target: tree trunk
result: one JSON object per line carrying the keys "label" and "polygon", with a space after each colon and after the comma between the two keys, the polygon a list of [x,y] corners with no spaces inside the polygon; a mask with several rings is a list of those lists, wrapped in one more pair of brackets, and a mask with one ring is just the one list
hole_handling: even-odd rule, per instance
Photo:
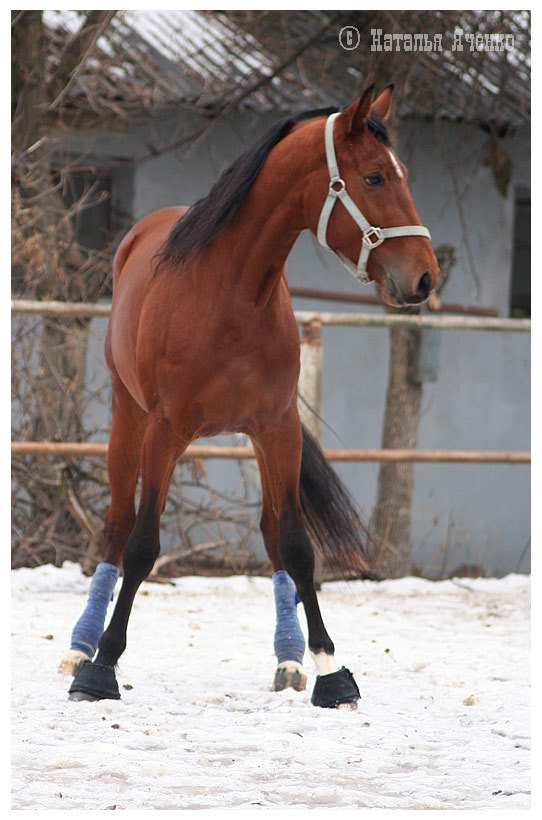
{"label": "tree trunk", "polygon": [[[379,472],[377,502],[373,515],[372,534],[378,548],[376,567],[377,573],[383,577],[392,578],[401,577],[409,573],[411,564],[410,528],[411,524],[411,508],[414,480],[414,467],[412,463],[390,462],[381,464]],[[420,331],[393,327],[390,331],[390,356],[388,385],[381,446],[385,449],[410,449],[416,447],[419,418],[422,395],[422,383],[416,380],[416,365],[420,340]]]}
{"label": "tree trunk", "polygon": [[[115,12],[88,11],[78,33],[68,38],[53,73],[46,70],[46,47],[42,10],[12,11],[12,172],[13,176],[12,251],[16,288],[29,298],[92,301],[98,292],[96,284],[91,292],[73,225],[60,191],[59,174],[55,174],[53,162],[54,144],[50,130],[58,120],[58,107],[77,71],[88,56],[98,36],[108,24]],[[80,440],[83,434],[84,389],[89,320],[52,318],[43,322],[35,372],[31,361],[32,377],[30,434],[34,439]],[[56,537],[74,528],[76,500],[70,503],[69,470],[59,471],[53,462],[42,462],[34,468],[40,480],[40,503],[36,505],[35,520],[43,519],[47,526],[46,537],[55,542]]]}
{"label": "tree trunk", "polygon": [[[18,232],[30,249],[15,260],[22,269],[25,295],[43,299],[92,300],[94,294],[88,293],[86,277],[81,269],[84,259],[79,249],[73,226],[53,174],[53,144],[49,132],[57,116],[53,110],[102,31],[109,23],[115,12],[89,11],[78,33],[68,39],[53,73],[48,78],[45,65],[45,40],[42,11],[33,11],[12,12],[12,136],[14,177],[21,203]],[[33,433],[36,438],[78,439],[81,428],[81,403],[85,374],[88,320],[51,318],[44,323],[35,385],[36,413]],[[39,243],[32,242],[38,236]]]}
{"label": "tree trunk", "polygon": [[[411,509],[414,481],[414,463],[390,462],[380,464],[378,481],[377,500],[372,519],[372,534],[378,550],[375,565],[376,572],[382,577],[393,578],[402,577],[411,571],[411,545],[410,541]],[[403,328],[390,328],[390,351],[388,381],[381,444],[382,449],[408,449],[416,447],[423,384],[417,380],[417,361],[420,342],[420,331]],[[377,93],[390,82],[395,84],[391,115],[386,125],[393,144],[397,147],[399,126],[398,114],[402,100],[407,92],[412,55],[397,52],[387,53],[375,53],[374,60],[368,68],[368,77],[377,84]],[[406,312],[388,309],[392,312]]]}

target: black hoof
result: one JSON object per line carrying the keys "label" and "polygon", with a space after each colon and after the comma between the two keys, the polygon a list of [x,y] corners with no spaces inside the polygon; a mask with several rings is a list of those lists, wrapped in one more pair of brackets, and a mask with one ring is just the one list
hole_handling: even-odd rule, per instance
{"label": "black hoof", "polygon": [[75,677],[69,690],[70,700],[91,700],[112,699],[116,700],[120,699],[120,695],[114,669],[115,668],[86,661],[81,668]]}
{"label": "black hoof", "polygon": [[343,666],[337,671],[329,674],[317,676],[311,699],[311,703],[315,706],[326,708],[335,708],[341,704],[350,703],[354,703],[360,699],[360,692],[351,672]]}

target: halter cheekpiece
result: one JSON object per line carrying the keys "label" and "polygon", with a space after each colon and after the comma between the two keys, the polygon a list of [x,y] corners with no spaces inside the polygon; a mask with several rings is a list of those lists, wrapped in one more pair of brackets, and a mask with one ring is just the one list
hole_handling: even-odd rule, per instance
{"label": "halter cheekpiece", "polygon": [[[382,228],[372,226],[358,208],[347,192],[345,182],[341,177],[338,168],[334,144],[333,132],[335,119],[339,116],[340,112],[328,116],[325,127],[325,149],[330,179],[329,190],[320,215],[317,231],[317,239],[322,246],[334,252],[341,262],[358,281],[367,285],[371,280],[367,271],[367,263],[371,251],[387,239],[402,236],[421,236],[431,239],[429,230],[423,226],[406,226]],[[341,251],[336,251],[327,244],[326,237],[329,220],[335,204],[338,199],[342,202],[362,232],[362,241],[360,255],[356,267]]]}

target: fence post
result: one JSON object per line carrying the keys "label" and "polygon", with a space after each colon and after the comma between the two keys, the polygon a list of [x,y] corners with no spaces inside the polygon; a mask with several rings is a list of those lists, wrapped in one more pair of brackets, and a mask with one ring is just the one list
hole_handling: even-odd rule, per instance
{"label": "fence post", "polygon": [[[322,370],[323,354],[321,322],[317,320],[311,320],[303,325],[300,360],[301,367],[298,385],[298,405],[301,421],[320,446],[322,446],[323,436],[322,413]],[[323,558],[319,551],[315,550],[315,564],[314,579],[316,588],[320,589],[322,580],[323,566]]]}

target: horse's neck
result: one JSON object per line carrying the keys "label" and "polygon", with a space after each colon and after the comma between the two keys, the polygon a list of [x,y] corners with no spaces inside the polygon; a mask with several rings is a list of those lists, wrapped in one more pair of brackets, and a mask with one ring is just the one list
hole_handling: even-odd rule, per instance
{"label": "horse's neck", "polygon": [[305,227],[302,203],[303,185],[298,173],[284,173],[284,158],[281,167],[269,160],[252,187],[232,222],[215,240],[201,257],[199,264],[209,266],[220,279],[223,286],[226,279],[240,297],[260,307],[266,304],[278,284],[288,255],[299,234]]}

